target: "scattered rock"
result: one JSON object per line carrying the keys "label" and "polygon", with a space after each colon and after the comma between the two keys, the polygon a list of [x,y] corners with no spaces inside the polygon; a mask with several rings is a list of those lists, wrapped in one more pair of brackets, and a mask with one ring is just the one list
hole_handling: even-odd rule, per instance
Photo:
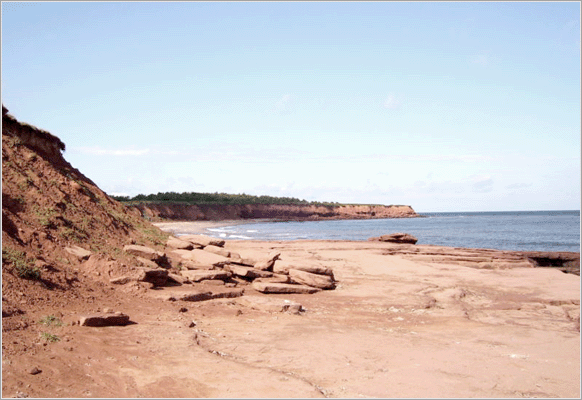
{"label": "scattered rock", "polygon": [[293,301],[282,299],[269,297],[257,296],[242,296],[237,302],[250,308],[270,312],[289,312],[297,314],[303,310],[301,304]]}
{"label": "scattered rock", "polygon": [[154,262],[159,265],[164,265],[168,264],[168,261],[166,255],[149,247],[138,245],[125,245],[123,248],[124,251],[135,256],[143,258]]}
{"label": "scattered rock", "polygon": [[220,247],[224,246],[225,241],[221,239],[218,239],[203,235],[183,235],[185,236],[180,236],[180,240],[186,241],[195,244],[203,246],[207,246],[212,245]]}
{"label": "scattered rock", "polygon": [[191,283],[189,279],[183,275],[171,273],[168,273],[168,280],[172,281],[176,283],[182,284],[186,284]]}
{"label": "scattered rock", "polygon": [[140,267],[140,271],[137,280],[143,282],[148,282],[156,286],[162,286],[166,284],[168,277],[168,270],[161,268],[153,269],[144,267]]}
{"label": "scattered rock", "polygon": [[235,275],[240,277],[252,279],[262,277],[269,277],[273,275],[273,272],[265,271],[245,266],[233,264],[225,265],[225,269],[231,272]]}
{"label": "scattered rock", "polygon": [[229,258],[216,254],[202,250],[196,249],[182,255],[182,258],[191,261],[194,265],[202,268],[206,268],[214,266],[221,266],[229,262]]}
{"label": "scattered rock", "polygon": [[227,258],[231,256],[231,253],[223,248],[218,246],[212,245],[207,245],[209,246],[205,246],[203,250],[209,252],[220,255]]}
{"label": "scattered rock", "polygon": [[289,269],[289,276],[292,282],[309,286],[322,289],[335,289],[335,283],[332,277],[325,275],[316,274],[304,271],[293,269]]}
{"label": "scattered rock", "polygon": [[195,247],[192,243],[170,236],[172,237],[169,237],[166,244],[167,246],[176,249],[191,250]]}
{"label": "scattered rock", "polygon": [[193,282],[199,282],[205,280],[211,280],[218,279],[223,280],[227,279],[232,275],[230,272],[222,270],[190,270],[186,271],[181,271],[182,276],[187,278]]}
{"label": "scattered rock", "polygon": [[29,374],[34,375],[38,374],[42,372],[43,371],[38,368],[38,367],[34,367],[29,370]]}
{"label": "scattered rock", "polygon": [[280,252],[272,252],[263,260],[261,260],[254,264],[254,268],[257,269],[262,270],[266,270],[264,271],[270,270],[272,271],[275,261],[278,260],[281,254]]}
{"label": "scattered rock", "polygon": [[279,293],[288,294],[293,293],[308,294],[315,293],[321,290],[321,289],[304,285],[296,284],[273,283],[267,282],[258,282],[254,281],[252,285],[254,289],[260,292],[265,293]]}
{"label": "scattered rock", "polygon": [[84,316],[80,317],[79,322],[79,326],[101,327],[108,326],[123,326],[129,324],[129,316],[120,312],[113,314],[99,314],[88,316]]}
{"label": "scattered rock", "polygon": [[269,277],[264,277],[255,279],[255,282],[261,282],[280,283],[290,283],[290,279],[288,275],[282,274],[277,274],[273,273],[273,276]]}
{"label": "scattered rock", "polygon": [[137,258],[136,256],[137,261],[143,265],[144,266],[150,268],[157,268],[160,266],[153,261],[138,256]]}
{"label": "scattered rock", "polygon": [[65,247],[65,251],[66,251],[74,256],[78,258],[79,261],[83,261],[88,259],[92,254],[92,252],[81,247],[77,246],[72,246],[70,247]]}
{"label": "scattered rock", "polygon": [[376,241],[396,243],[415,244],[417,243],[418,239],[410,234],[404,233],[392,233],[394,234],[383,235],[379,237],[368,238],[369,241]]}
{"label": "scattered rock", "polygon": [[110,279],[110,283],[122,285],[127,283],[131,281],[131,280],[129,277],[125,276],[122,276],[118,277]]}
{"label": "scattered rock", "polygon": [[314,274],[327,275],[333,278],[333,270],[327,267],[315,264],[302,261],[277,260],[273,267],[273,272],[281,274],[289,274],[289,270],[292,269],[308,272]]}

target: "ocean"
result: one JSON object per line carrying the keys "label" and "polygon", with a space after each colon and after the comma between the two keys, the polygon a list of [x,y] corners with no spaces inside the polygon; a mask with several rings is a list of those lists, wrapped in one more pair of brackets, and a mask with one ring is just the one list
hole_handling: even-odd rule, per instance
{"label": "ocean", "polygon": [[207,235],[228,239],[239,239],[276,241],[287,240],[346,240],[365,241],[369,238],[397,232],[409,233],[418,238],[417,244],[425,244],[455,247],[526,251],[563,251],[580,252],[580,211],[526,211],[522,212],[469,212],[423,213],[424,218],[313,221],[295,222],[261,222],[213,228],[208,228]]}

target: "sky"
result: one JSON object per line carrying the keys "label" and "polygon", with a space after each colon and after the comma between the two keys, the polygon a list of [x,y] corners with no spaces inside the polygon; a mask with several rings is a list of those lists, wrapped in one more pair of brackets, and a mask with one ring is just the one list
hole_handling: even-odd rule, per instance
{"label": "sky", "polygon": [[57,135],[67,146],[63,157],[110,195],[132,195],[162,192],[213,192],[294,197],[311,201],[412,206],[418,212],[564,210],[580,210],[581,162],[580,2],[81,2],[2,2],[2,102],[14,117]]}

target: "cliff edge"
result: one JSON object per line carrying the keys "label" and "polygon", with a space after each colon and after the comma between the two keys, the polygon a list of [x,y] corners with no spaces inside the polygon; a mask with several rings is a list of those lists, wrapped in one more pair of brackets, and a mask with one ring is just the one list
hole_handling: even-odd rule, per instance
{"label": "cliff edge", "polygon": [[224,220],[264,219],[281,220],[287,221],[292,220],[317,220],[340,219],[369,219],[392,218],[406,218],[421,217],[408,205],[392,205],[388,206],[378,205],[292,205],[270,204],[225,205],[213,204],[198,205],[159,203],[142,203],[128,207],[140,210],[143,216],[151,220],[167,220],[186,221],[209,220],[213,221]]}

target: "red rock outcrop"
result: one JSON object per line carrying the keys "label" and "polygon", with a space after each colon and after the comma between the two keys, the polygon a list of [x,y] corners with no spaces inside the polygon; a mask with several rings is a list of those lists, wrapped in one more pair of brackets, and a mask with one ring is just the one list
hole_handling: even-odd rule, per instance
{"label": "red rock outcrop", "polygon": [[419,216],[410,206],[404,205],[340,205],[336,206],[312,205],[251,204],[245,205],[217,205],[213,204],[201,205],[146,203],[130,206],[130,208],[138,209],[144,216],[152,220],[168,219],[185,221],[206,220],[268,219],[283,220],[316,220],[339,219],[410,218]]}

